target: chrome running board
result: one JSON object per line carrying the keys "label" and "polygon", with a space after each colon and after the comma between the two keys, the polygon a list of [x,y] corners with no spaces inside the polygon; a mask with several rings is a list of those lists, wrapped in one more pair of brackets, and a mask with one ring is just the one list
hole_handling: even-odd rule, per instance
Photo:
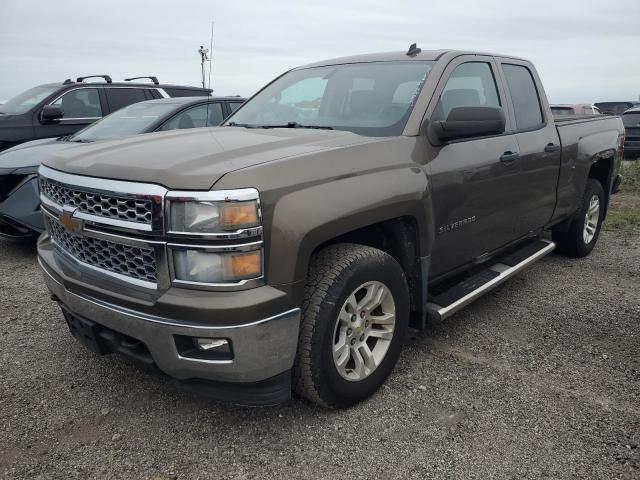
{"label": "chrome running board", "polygon": [[444,292],[430,299],[426,306],[428,319],[435,321],[442,321],[460,310],[475,300],[501,284],[531,264],[553,251],[556,247],[555,243],[547,240],[538,240],[511,254],[497,259],[497,263],[493,264],[482,271],[463,281]]}

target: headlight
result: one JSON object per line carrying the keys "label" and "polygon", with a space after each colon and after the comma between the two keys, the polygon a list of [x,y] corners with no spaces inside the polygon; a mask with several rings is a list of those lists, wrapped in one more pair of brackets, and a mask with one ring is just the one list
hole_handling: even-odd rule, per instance
{"label": "headlight", "polygon": [[171,192],[168,196],[168,206],[170,222],[170,231],[176,233],[211,234],[241,230],[259,226],[261,222],[257,191],[253,189],[203,192]]}
{"label": "headlight", "polygon": [[170,208],[171,230],[175,232],[204,233],[211,233],[223,231],[231,231],[258,226],[259,222],[258,206],[256,201],[226,203],[214,202],[173,201]]}
{"label": "headlight", "polygon": [[172,265],[172,276],[174,284],[192,288],[245,288],[256,285],[263,278],[263,249],[260,206],[258,192],[254,189],[230,190],[202,192],[169,192],[166,197],[167,201],[166,210],[168,216],[167,229],[169,258]]}
{"label": "headlight", "polygon": [[262,250],[246,252],[230,253],[213,253],[190,249],[192,250],[173,250],[173,257],[175,278],[182,281],[214,284],[227,283],[236,283],[243,280],[247,280],[260,277],[262,273]]}

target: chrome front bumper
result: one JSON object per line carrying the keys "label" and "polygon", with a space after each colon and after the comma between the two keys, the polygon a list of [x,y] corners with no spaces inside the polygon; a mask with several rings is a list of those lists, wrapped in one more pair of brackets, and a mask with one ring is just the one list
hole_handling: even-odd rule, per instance
{"label": "chrome front bumper", "polygon": [[[158,368],[168,375],[180,380],[199,379],[238,383],[258,382],[276,376],[292,368],[297,347],[300,318],[300,308],[295,308],[270,317],[239,325],[221,326],[196,324],[174,319],[155,316],[127,309],[114,304],[69,291],[40,257],[39,259],[49,291],[73,314],[91,320],[107,328],[131,337],[144,343]],[[179,353],[173,335],[230,339],[233,351],[233,360],[206,360],[182,357]],[[212,311],[211,318],[215,319],[216,312]]]}

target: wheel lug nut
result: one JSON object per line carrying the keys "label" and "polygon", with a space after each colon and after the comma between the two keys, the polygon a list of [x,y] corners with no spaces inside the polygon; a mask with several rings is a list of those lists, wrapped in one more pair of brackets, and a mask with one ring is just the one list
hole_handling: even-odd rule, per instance
{"label": "wheel lug nut", "polygon": [[352,341],[350,342],[352,346],[355,345],[356,341],[355,337],[354,339],[350,340]]}
{"label": "wheel lug nut", "polygon": [[352,331],[351,327],[350,329],[349,327],[347,330],[347,335],[351,335]]}
{"label": "wheel lug nut", "polygon": [[360,317],[363,318],[364,318],[366,314],[365,311],[361,311],[360,313]]}
{"label": "wheel lug nut", "polygon": [[365,327],[368,327],[369,326],[369,322],[368,319],[365,323]]}
{"label": "wheel lug nut", "polygon": [[355,322],[357,318],[355,314],[351,316],[351,321],[354,322]]}
{"label": "wheel lug nut", "polygon": [[364,341],[365,337],[363,333],[360,337],[360,340],[361,342]]}

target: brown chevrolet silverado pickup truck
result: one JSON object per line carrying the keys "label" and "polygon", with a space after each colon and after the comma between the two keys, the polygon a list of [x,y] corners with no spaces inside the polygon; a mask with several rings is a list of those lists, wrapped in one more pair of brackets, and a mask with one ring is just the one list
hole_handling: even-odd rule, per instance
{"label": "brown chevrolet silverado pickup truck", "polygon": [[506,56],[458,51],[422,51],[414,46],[409,52],[374,54],[330,60],[292,69],[263,88],[220,127],[157,133],[56,152],[41,166],[39,182],[47,229],[38,242],[39,259],[48,286],[75,338],[99,354],[117,352],[137,363],[173,377],[178,384],[223,400],[248,404],[273,404],[287,400],[293,393],[327,407],[345,407],[369,397],[384,382],[399,357],[407,328],[446,318],[554,249],[576,258],[589,254],[597,240],[611,194],[617,191],[624,129],[620,117],[602,116],[554,121],[537,72],[529,61]]}

